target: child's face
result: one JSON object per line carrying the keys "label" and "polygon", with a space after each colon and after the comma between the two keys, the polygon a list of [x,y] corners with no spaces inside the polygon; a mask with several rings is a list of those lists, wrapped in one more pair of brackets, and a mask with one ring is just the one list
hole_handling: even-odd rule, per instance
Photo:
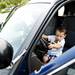
{"label": "child's face", "polygon": [[67,35],[63,32],[61,32],[57,30],[56,33],[56,40],[60,41],[64,39],[66,36]]}

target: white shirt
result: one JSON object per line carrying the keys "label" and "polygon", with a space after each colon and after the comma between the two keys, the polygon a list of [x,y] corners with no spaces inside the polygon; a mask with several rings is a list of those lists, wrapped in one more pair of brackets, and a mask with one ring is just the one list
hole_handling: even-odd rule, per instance
{"label": "white shirt", "polygon": [[[56,49],[54,48],[50,50],[48,50],[48,55],[52,55],[59,56],[63,53],[62,52],[65,42],[65,39],[61,40],[59,43],[61,46],[61,48]],[[51,35],[49,36],[48,37],[48,41],[52,42],[51,43],[55,41],[55,35]]]}

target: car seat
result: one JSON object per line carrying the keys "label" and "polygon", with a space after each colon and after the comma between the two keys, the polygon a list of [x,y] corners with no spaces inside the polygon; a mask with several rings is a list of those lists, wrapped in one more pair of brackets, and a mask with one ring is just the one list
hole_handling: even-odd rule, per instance
{"label": "car seat", "polygon": [[75,16],[66,16],[68,17],[64,17],[63,24],[66,28],[68,32],[66,37],[65,40],[65,45],[63,51],[63,52],[75,45]]}

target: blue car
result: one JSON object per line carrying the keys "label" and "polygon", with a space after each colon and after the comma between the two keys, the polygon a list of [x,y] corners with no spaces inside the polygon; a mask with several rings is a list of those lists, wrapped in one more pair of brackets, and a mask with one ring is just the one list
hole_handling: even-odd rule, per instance
{"label": "blue car", "polygon": [[[7,22],[5,22],[3,26],[4,26],[0,33],[0,38],[4,39],[5,40],[12,46],[13,50],[13,54],[11,62],[9,66],[4,68],[5,69],[0,69],[0,75],[75,75],[75,0],[31,0],[25,5],[18,8]],[[43,63],[40,59],[42,56],[43,55],[39,53],[42,52],[42,51],[35,47],[40,44],[41,45],[40,41],[42,34],[52,35],[55,34],[55,31],[57,27],[64,25],[68,31],[68,33],[65,39],[66,42],[63,50],[63,54],[55,59],[51,62],[50,62],[45,65]],[[40,58],[37,57],[40,56]]]}

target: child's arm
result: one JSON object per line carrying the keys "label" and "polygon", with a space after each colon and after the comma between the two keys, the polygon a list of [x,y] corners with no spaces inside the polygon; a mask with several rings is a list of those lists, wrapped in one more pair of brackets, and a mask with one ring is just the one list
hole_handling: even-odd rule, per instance
{"label": "child's arm", "polygon": [[62,47],[60,43],[56,43],[48,45],[49,50],[50,49],[55,48],[57,49]]}

